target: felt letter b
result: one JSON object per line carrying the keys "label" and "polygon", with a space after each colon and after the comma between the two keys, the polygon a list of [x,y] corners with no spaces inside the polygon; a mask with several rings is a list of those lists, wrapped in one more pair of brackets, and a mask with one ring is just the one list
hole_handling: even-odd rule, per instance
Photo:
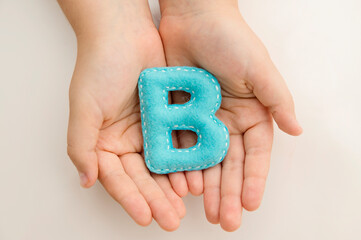
{"label": "felt letter b", "polygon": [[[150,171],[160,174],[164,174],[172,172],[198,170],[209,168],[217,164],[222,161],[226,154],[229,146],[229,134],[227,128],[219,119],[215,117],[215,112],[219,109],[221,102],[221,95],[220,86],[214,76],[205,70],[192,67],[168,67],[166,68],[153,68],[144,70],[141,74],[138,83],[143,136],[144,144],[144,155],[146,164]],[[197,133],[197,142],[193,147],[182,149],[177,149],[173,145],[171,132],[176,130],[189,130]],[[183,91],[188,92],[191,96],[190,100],[183,104],[168,104],[169,91]]]}

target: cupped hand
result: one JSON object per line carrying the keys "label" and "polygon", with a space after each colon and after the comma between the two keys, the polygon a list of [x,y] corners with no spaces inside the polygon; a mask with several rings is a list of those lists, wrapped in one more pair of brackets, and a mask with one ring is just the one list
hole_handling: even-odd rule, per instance
{"label": "cupped hand", "polygon": [[127,23],[117,31],[97,37],[90,37],[78,36],[78,57],[70,88],[70,113],[68,133],[68,153],[80,173],[81,184],[85,187],[90,187],[98,179],[110,195],[121,204],[131,217],[140,225],[148,225],[154,218],[163,229],[171,231],[176,229],[185,213],[185,208],[181,199],[173,190],[167,176],[151,174],[146,167],[142,154],[143,150],[139,101],[137,94],[137,81],[140,73],[144,68],[164,66],[165,62],[162,44],[157,30],[152,23],[146,24]]}
{"label": "cupped hand", "polygon": [[[216,115],[228,127],[230,134],[230,146],[226,157],[222,163],[207,170],[182,173],[174,173],[170,175],[172,185],[176,192],[181,193],[188,184],[190,192],[197,195],[204,192],[204,205],[207,218],[211,223],[220,223],[223,229],[230,231],[236,230],[241,224],[242,208],[252,211],[259,207],[263,194],[269,167],[273,135],[272,117],[276,122],[280,129],[291,135],[300,135],[302,130],[296,119],[292,97],[282,77],[272,62],[264,46],[244,21],[238,9],[236,1],[229,5],[227,1],[192,1],[186,0],[178,1],[176,6],[170,1],[165,0],[161,2],[162,17],[160,25],[160,32],[164,46],[168,66],[195,66],[203,68],[210,72],[219,80],[222,90],[222,104]],[[186,133],[179,139],[179,143],[185,147],[193,145],[196,140]],[[183,97],[178,94],[173,96],[173,100],[177,101]]]}

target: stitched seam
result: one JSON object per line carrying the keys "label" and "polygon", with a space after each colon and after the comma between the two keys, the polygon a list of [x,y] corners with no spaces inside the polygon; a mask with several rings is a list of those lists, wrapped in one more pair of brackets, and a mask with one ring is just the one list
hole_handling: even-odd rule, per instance
{"label": "stitched seam", "polygon": [[[173,129],[177,130],[181,130],[196,129],[194,130],[198,133],[197,136],[201,139],[202,139],[202,135],[200,133],[199,129],[197,129],[193,126],[188,126],[183,124],[184,125],[175,125],[174,124]],[[174,148],[170,151],[173,152],[188,152],[197,150],[201,145],[200,139],[199,141],[195,146],[187,148],[188,149],[176,149]],[[167,142],[167,149],[170,149],[169,132],[170,128],[169,126],[167,132],[166,130]]]}
{"label": "stitched seam", "polygon": [[[192,106],[196,98],[195,99],[194,93],[196,92],[192,91],[189,90],[191,89],[187,88],[179,87],[180,88],[166,86],[166,89],[168,89],[168,91],[164,90],[163,91],[163,97],[162,97],[165,102],[164,107],[171,110],[174,108],[175,109],[180,109],[178,108],[186,109],[188,107]],[[185,89],[189,94],[190,92],[194,95],[192,95],[193,97],[187,102],[183,104],[177,104],[181,106],[169,106],[168,102],[167,101],[168,95],[169,90],[182,90]]]}
{"label": "stitched seam", "polygon": [[[144,149],[146,161],[149,168],[155,172],[160,173],[165,173],[171,171],[175,171],[194,170],[202,168],[207,168],[208,166],[212,166],[221,162],[225,155],[229,144],[228,141],[228,131],[224,124],[220,120],[214,116],[216,110],[219,105],[220,93],[217,94],[217,102],[214,107],[211,111],[210,118],[219,126],[223,126],[223,130],[225,133],[225,137],[226,141],[224,149],[219,159],[210,163],[193,167],[191,166],[186,168],[180,167],[181,168],[163,169],[157,169],[153,167],[148,157],[149,153],[148,150],[148,146],[147,142],[148,142],[147,132],[145,128],[146,127],[146,123],[144,111],[143,99],[141,98],[141,113],[143,125],[142,129],[144,140]],[[139,80],[139,93],[141,97],[144,95],[142,91],[143,87],[142,83],[142,79],[147,73],[152,72],[157,72],[157,69],[151,69],[153,70],[143,71]],[[186,72],[190,71],[194,72],[197,71],[201,73],[206,72],[202,70],[189,69],[181,67],[175,68],[175,70],[180,71],[182,70]],[[166,132],[167,144],[167,149],[170,150],[169,131],[170,127],[169,126]],[[207,78],[210,78],[214,85],[217,91],[218,92],[219,88],[216,83],[213,77],[212,78],[209,74],[205,74]],[[200,141],[194,148],[189,148],[194,152],[198,147],[202,146]],[[189,128],[196,129],[197,133],[200,131],[193,126],[180,125],[182,127],[184,126]],[[185,152],[190,150],[186,149],[183,150],[177,149],[178,152]],[[166,87],[167,89],[176,90],[176,87]],[[174,68],[169,68],[168,71],[175,71]],[[168,72],[163,69],[159,72]],[[191,104],[187,104],[185,107],[193,105]],[[171,152],[176,152],[176,150],[172,149]],[[163,96],[163,100],[166,100],[165,96]],[[179,127],[177,124],[173,127]],[[165,90],[162,92],[167,94]],[[177,89],[182,90],[182,87]],[[189,87],[184,89],[189,90]],[[166,104],[166,108],[168,108],[167,103]],[[195,96],[191,101],[195,99]],[[194,94],[194,91],[191,92]]]}

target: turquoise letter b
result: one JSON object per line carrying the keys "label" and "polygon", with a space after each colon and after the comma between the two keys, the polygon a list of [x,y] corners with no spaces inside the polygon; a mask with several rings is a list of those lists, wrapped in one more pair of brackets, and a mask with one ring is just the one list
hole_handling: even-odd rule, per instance
{"label": "turquoise letter b", "polygon": [[[221,95],[220,86],[215,78],[208,72],[202,69],[190,67],[171,67],[167,68],[153,68],[144,70],[140,76],[138,84],[144,144],[144,153],[146,164],[150,171],[160,174],[181,171],[186,171],[206,169],[215,165],[222,161],[226,154],[229,146],[229,134],[227,128],[219,119],[215,117],[215,112],[219,109],[221,102]],[[192,147],[184,149],[178,149],[173,147],[171,134],[173,130],[189,130],[195,132],[198,136],[196,145]],[[168,104],[168,94],[172,91],[183,91],[187,92],[191,95],[191,99],[187,102],[183,104]]]}

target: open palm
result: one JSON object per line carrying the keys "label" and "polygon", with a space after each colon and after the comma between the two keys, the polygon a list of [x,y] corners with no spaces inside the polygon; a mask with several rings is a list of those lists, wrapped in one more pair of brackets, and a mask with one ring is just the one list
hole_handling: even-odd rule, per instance
{"label": "open palm", "polygon": [[152,175],[146,167],[142,155],[143,148],[141,131],[139,102],[137,94],[137,80],[141,71],[146,68],[164,66],[165,64],[162,45],[158,32],[154,27],[147,30],[143,26],[141,31],[136,29],[132,32],[115,36],[104,41],[100,40],[90,45],[79,45],[79,50],[77,62],[70,89],[70,114],[68,136],[68,149],[69,155],[78,169],[84,186],[89,188],[98,179],[113,198],[120,203],[132,218],[140,225],[148,225],[153,217],[163,229],[170,230],[177,229],[180,219],[185,215],[185,209],[181,198],[173,191],[168,179],[167,175]]}
{"label": "open palm", "polygon": [[[204,202],[206,214],[209,221],[213,223],[220,223],[225,230],[232,231],[238,228],[241,223],[241,209],[254,210],[260,205],[264,189],[269,166],[273,134],[272,115],[281,129],[290,134],[297,135],[302,131],[295,119],[292,98],[281,76],[273,64],[264,46],[243,20],[238,9],[230,8],[199,11],[176,15],[163,9],[160,31],[165,50],[168,66],[184,65],[201,67],[212,73],[219,81],[222,88],[222,104],[216,115],[228,128],[230,133],[230,146],[226,157],[222,163],[208,170],[182,173],[174,173],[169,176],[176,193],[183,191],[184,182],[188,182],[189,190],[196,195],[204,192]],[[183,135],[179,142],[185,147],[194,143],[195,139]],[[181,96],[174,95],[173,98],[176,102]]]}

